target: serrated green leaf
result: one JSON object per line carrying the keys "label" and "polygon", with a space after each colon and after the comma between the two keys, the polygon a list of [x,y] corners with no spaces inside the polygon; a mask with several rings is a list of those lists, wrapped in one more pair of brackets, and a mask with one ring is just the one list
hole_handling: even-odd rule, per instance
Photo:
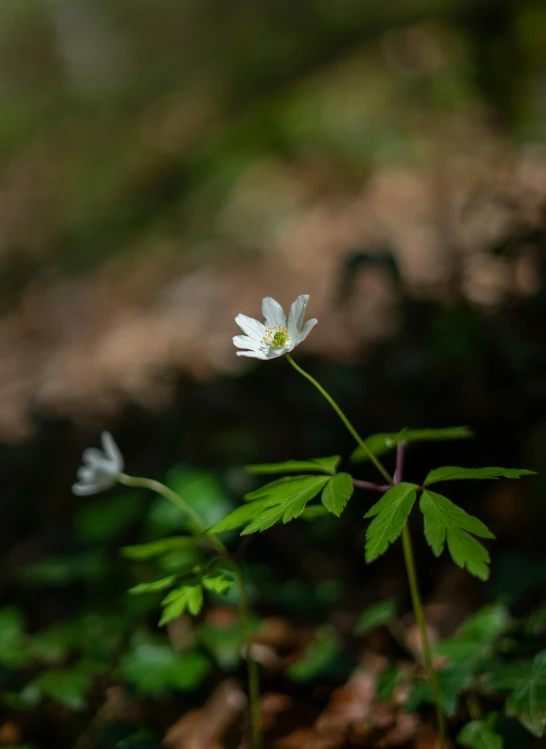
{"label": "serrated green leaf", "polygon": [[398,538],[409,515],[416,499],[418,486],[407,482],[402,482],[392,487],[366,514],[364,518],[375,517],[368,528],[366,534],[366,545],[365,550],[366,561],[369,563],[385,552],[389,545]]}
{"label": "serrated green leaf", "polygon": [[164,590],[172,585],[176,579],[176,575],[172,575],[147,583],[141,583],[131,588],[128,592],[133,595],[138,595],[146,593],[153,593]]}
{"label": "serrated green leaf", "polygon": [[334,474],[341,460],[341,456],[337,455],[327,457],[311,459],[311,462],[321,467],[327,472],[331,474]]}
{"label": "serrated green leaf", "polygon": [[210,531],[216,533],[247,525],[240,535],[246,535],[258,531],[262,532],[281,520],[286,523],[300,515],[308,502],[318,494],[329,480],[329,476],[300,476],[291,478],[287,481],[273,482],[263,487],[260,494],[261,498],[247,503],[232,512]]}
{"label": "serrated green leaf", "polygon": [[308,476],[308,474],[296,476],[286,476],[265,484],[258,488],[244,495],[244,500],[248,502],[256,499],[265,498],[275,491],[276,487],[282,486]]}
{"label": "serrated green leaf", "polygon": [[[280,521],[284,515],[285,509],[283,505],[276,505],[265,510],[246,527],[241,531],[241,535],[249,535],[255,532],[263,532]],[[296,509],[303,508],[300,501]]]}
{"label": "serrated green leaf", "polygon": [[351,475],[347,473],[339,473],[328,480],[322,492],[321,499],[323,505],[331,513],[339,517],[344,509],[354,490],[353,481]]}
{"label": "serrated green leaf", "polygon": [[218,523],[209,530],[209,533],[216,534],[236,529],[244,525],[260,514],[260,512],[269,507],[275,503],[275,498],[268,497],[260,500],[249,502],[237,508],[230,513]]}
{"label": "serrated green leaf", "polygon": [[396,615],[396,599],[389,599],[374,604],[366,609],[359,617],[355,627],[355,634],[364,634],[391,621]]}
{"label": "serrated green leaf", "polygon": [[305,507],[299,518],[303,520],[310,521],[315,520],[313,519],[324,517],[330,514],[326,508],[322,505],[311,505]]}
{"label": "serrated green leaf", "polygon": [[475,720],[465,725],[458,735],[457,742],[463,746],[473,749],[503,749],[504,743],[502,737],[486,722],[482,720]]}
{"label": "serrated green leaf", "polygon": [[228,592],[234,584],[234,580],[223,574],[208,574],[202,577],[202,585],[208,590],[220,594],[224,594]]}
{"label": "serrated green leaf", "polygon": [[185,585],[170,592],[161,603],[165,607],[158,626],[162,626],[181,615],[186,610],[191,614],[195,616],[200,612],[203,602],[203,587],[199,584],[196,585]]}
{"label": "serrated green leaf", "polygon": [[446,539],[450,553],[456,564],[462,568],[466,567],[470,573],[483,580],[487,580],[489,576],[489,553],[471,534],[485,538],[494,538],[494,534],[477,518],[470,515],[445,497],[429,490],[425,490],[421,496],[420,507],[424,517],[424,528],[425,536],[435,555],[438,556],[442,553]]}
{"label": "serrated green leaf", "polygon": [[300,475],[299,476],[287,477],[268,483],[256,490],[245,495],[246,500],[261,499],[265,499],[273,497],[276,503],[292,497],[301,490],[316,485],[321,487],[329,480],[329,476]]}
{"label": "serrated green leaf", "polygon": [[121,550],[122,555],[127,558],[133,560],[148,560],[175,550],[190,548],[196,547],[200,542],[200,539],[195,537],[178,535],[164,538],[148,543],[123,547]]}
{"label": "serrated green leaf", "polygon": [[531,734],[538,738],[544,737],[546,729],[546,651],[542,651],[535,656],[530,670],[527,674],[527,678],[516,687],[506,704],[507,715],[514,715]]}
{"label": "serrated green leaf", "polygon": [[[398,443],[403,441],[409,444],[413,443],[435,441],[446,441],[472,438],[473,434],[469,427],[463,426],[451,427],[435,429],[431,428],[427,429],[402,429],[401,431],[392,433],[380,433],[372,435],[365,439],[365,443],[372,453],[377,457],[381,456],[394,449]],[[357,447],[350,456],[351,462],[362,462],[370,459],[361,447]]]}
{"label": "serrated green leaf", "polygon": [[276,463],[254,464],[244,467],[249,473],[265,475],[265,474],[288,473],[303,471],[324,472],[333,474],[342,457],[336,456],[306,460],[292,460]]}
{"label": "serrated green leaf", "polygon": [[502,477],[516,479],[522,476],[535,474],[535,472],[525,469],[511,469],[496,467],[473,468],[473,469],[454,466],[447,466],[435,469],[429,472],[423,484],[428,486],[436,482],[469,479],[496,479]]}

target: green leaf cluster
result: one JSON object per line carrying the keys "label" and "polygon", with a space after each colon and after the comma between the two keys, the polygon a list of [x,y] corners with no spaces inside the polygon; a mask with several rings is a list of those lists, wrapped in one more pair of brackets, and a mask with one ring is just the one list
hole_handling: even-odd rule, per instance
{"label": "green leaf cluster", "polygon": [[381,555],[400,535],[415,503],[418,491],[422,492],[419,505],[424,518],[424,531],[426,539],[435,555],[439,556],[443,551],[446,543],[451,556],[456,564],[482,580],[488,580],[490,557],[488,551],[475,537],[491,539],[495,537],[480,519],[469,514],[442,495],[430,490],[428,486],[433,483],[457,479],[516,478],[534,473],[524,469],[509,469],[494,467],[471,469],[450,466],[433,470],[427,475],[423,486],[406,482],[402,482],[391,487],[376,504],[371,507],[364,517],[373,519],[366,532],[366,561],[371,562]]}
{"label": "green leaf cluster", "polygon": [[254,473],[273,473],[305,470],[327,475],[311,475],[307,474],[281,477],[245,495],[246,503],[233,511],[210,529],[211,533],[220,533],[237,529],[242,527],[241,536],[264,531],[279,522],[286,523],[306,513],[307,517],[322,514],[315,511],[315,507],[307,508],[307,504],[321,492],[322,508],[339,518],[353,492],[353,478],[347,473],[334,473],[340,461],[339,455],[327,458],[319,458],[308,461],[289,461],[282,463],[248,466],[249,470]]}
{"label": "green leaf cluster", "polygon": [[[503,603],[487,604],[463,624],[455,635],[435,645],[434,653],[448,660],[448,665],[438,672],[442,701],[447,714],[453,714],[457,708],[457,700],[461,690],[470,689],[486,705],[494,696],[495,702],[505,698],[505,712],[507,716],[517,719],[522,726],[537,738],[543,738],[546,734],[546,650],[542,650],[532,659],[506,659],[505,653],[507,632],[511,635],[512,649],[518,645],[534,649],[534,643],[529,638],[526,622],[518,622],[512,619]],[[479,749],[504,747],[498,726],[497,713],[493,712],[466,725],[459,734],[458,741],[461,745]],[[414,710],[423,702],[432,703],[433,697],[428,683],[421,683],[413,686],[406,709]],[[396,680],[391,666],[389,673],[389,683]]]}
{"label": "green leaf cluster", "polygon": [[234,584],[233,571],[228,563],[218,559],[206,560],[204,552],[200,546],[201,539],[190,536],[173,536],[143,544],[126,547],[122,550],[123,556],[141,563],[153,561],[159,567],[167,570],[174,569],[173,573],[150,581],[139,583],[128,591],[133,595],[152,594],[170,590],[161,602],[163,610],[159,624],[162,626],[186,612],[194,616],[199,614],[203,604],[205,591],[219,595],[226,595]]}
{"label": "green leaf cluster", "polygon": [[494,657],[495,649],[499,638],[506,630],[511,622],[507,607],[500,603],[484,605],[474,616],[465,621],[455,636],[443,640],[434,647],[435,654],[446,657],[452,662],[460,665],[464,665],[474,673],[488,667]]}
{"label": "green leaf cluster", "polygon": [[527,730],[539,739],[546,735],[546,649],[536,654],[532,661],[528,660],[518,661],[499,665],[492,670],[487,681],[487,688],[493,692],[510,692],[506,705],[506,715],[516,717]]}
{"label": "green leaf cluster", "polygon": [[[437,672],[442,702],[447,715],[453,715],[457,709],[460,691],[476,684],[476,679],[489,667],[494,655],[496,646],[500,637],[510,625],[510,619],[507,609],[501,604],[491,604],[484,607],[464,623],[453,637],[443,640],[434,647],[434,654],[444,656],[448,661],[448,665]],[[421,683],[413,686],[408,704],[408,710],[414,710],[423,702],[434,704],[433,693],[428,683]]]}

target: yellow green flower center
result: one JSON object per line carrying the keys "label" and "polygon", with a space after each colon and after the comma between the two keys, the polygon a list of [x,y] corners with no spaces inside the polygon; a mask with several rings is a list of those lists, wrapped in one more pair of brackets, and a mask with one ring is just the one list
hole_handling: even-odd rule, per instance
{"label": "yellow green flower center", "polygon": [[282,324],[266,329],[264,337],[264,342],[270,346],[281,348],[287,346],[290,340],[287,328]]}

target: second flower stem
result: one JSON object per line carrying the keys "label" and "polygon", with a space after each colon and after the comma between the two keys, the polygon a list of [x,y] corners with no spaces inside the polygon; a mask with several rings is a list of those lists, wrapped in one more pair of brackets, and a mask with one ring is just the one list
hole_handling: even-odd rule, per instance
{"label": "second flower stem", "polygon": [[242,567],[238,564],[237,569],[237,576],[239,592],[239,610],[243,631],[243,635],[246,645],[246,652],[249,698],[251,715],[252,733],[252,743],[253,749],[262,749],[262,734],[261,721],[260,698],[259,676],[258,665],[251,652],[252,644],[252,640],[250,616],[250,611]]}
{"label": "second flower stem", "polygon": [[235,561],[225,546],[216,535],[207,533],[207,527],[199,515],[182,497],[165,485],[155,480],[143,477],[136,477],[121,473],[118,477],[118,481],[125,486],[148,489],[160,494],[171,502],[191,520],[198,531],[203,534],[220,556],[234,563],[239,593],[239,611],[245,644],[252,732],[252,749],[263,749],[260,700],[259,675],[258,666],[252,655],[252,638],[250,620],[250,610],[241,563]]}
{"label": "second flower stem", "polygon": [[182,497],[165,485],[158,481],[143,477],[136,477],[121,473],[118,477],[119,483],[131,487],[147,489],[159,494],[167,499],[192,521],[197,530],[201,533],[205,534],[207,539],[220,555],[225,558],[229,558],[229,553],[227,549],[217,536],[207,533],[206,525],[198,514]]}
{"label": "second flower stem", "polygon": [[[420,633],[425,663],[428,673],[434,700],[441,745],[441,749],[446,749],[446,725],[442,705],[438,679],[434,668],[431,650],[418,583],[410,533],[407,521],[402,528],[402,543],[414,613]],[[378,470],[390,485],[394,485],[394,479],[388,472],[366,444],[343,411],[325,389],[308,373],[295,363],[290,354],[286,354],[286,357],[295,370],[308,380],[315,387],[334,409],[355,440]],[[399,454],[397,464],[401,468],[397,473],[401,473],[403,454],[402,447],[402,455]],[[396,482],[401,481],[401,475],[396,475]],[[379,489],[384,490],[385,486]]]}

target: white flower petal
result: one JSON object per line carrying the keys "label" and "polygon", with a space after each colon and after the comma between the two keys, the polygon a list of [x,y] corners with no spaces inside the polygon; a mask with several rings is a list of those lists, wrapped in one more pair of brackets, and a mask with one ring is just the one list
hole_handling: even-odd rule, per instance
{"label": "white flower petal", "polygon": [[238,351],[235,353],[239,356],[243,356],[252,358],[256,358],[262,360],[266,360],[269,358],[262,352],[257,350],[255,351]]}
{"label": "white flower petal", "polygon": [[270,347],[266,354],[266,359],[270,359],[277,358],[285,354],[292,349],[288,346],[280,348],[276,347]]}
{"label": "white flower petal", "polygon": [[309,334],[313,327],[317,324],[318,320],[314,318],[309,320],[305,323],[294,344],[294,346],[302,342]]}
{"label": "white flower petal", "polygon": [[118,473],[122,472],[124,465],[124,460],[121,452],[109,431],[103,431],[101,437],[102,444],[103,446],[104,452],[116,468]]}
{"label": "white flower petal", "polygon": [[285,326],[286,324],[286,317],[279,303],[271,297],[265,297],[262,302],[262,312],[265,319],[265,327],[267,328],[274,327],[278,325]]}
{"label": "white flower petal", "polygon": [[236,315],[235,321],[247,336],[251,337],[254,340],[262,340],[265,333],[265,326],[257,320],[249,317],[243,314]]}
{"label": "white flower petal", "polygon": [[89,467],[93,469],[100,469],[109,472],[111,469],[111,461],[106,457],[102,451],[96,448],[87,448],[83,453],[82,458],[84,463],[88,464]]}
{"label": "white flower petal", "polygon": [[89,466],[81,466],[77,471],[77,478],[83,482],[91,482],[95,474],[95,470]]}
{"label": "white flower petal", "polygon": [[297,338],[302,328],[307,303],[309,299],[309,295],[300,295],[291,306],[288,318],[287,327],[291,338]]}
{"label": "white flower petal", "polygon": [[98,485],[94,484],[75,483],[72,487],[72,492],[77,496],[87,496],[98,493],[102,490]]}
{"label": "white flower petal", "polygon": [[260,342],[248,336],[243,336],[239,335],[232,338],[233,342],[236,347],[240,348],[244,348],[252,350],[258,350],[260,347]]}

